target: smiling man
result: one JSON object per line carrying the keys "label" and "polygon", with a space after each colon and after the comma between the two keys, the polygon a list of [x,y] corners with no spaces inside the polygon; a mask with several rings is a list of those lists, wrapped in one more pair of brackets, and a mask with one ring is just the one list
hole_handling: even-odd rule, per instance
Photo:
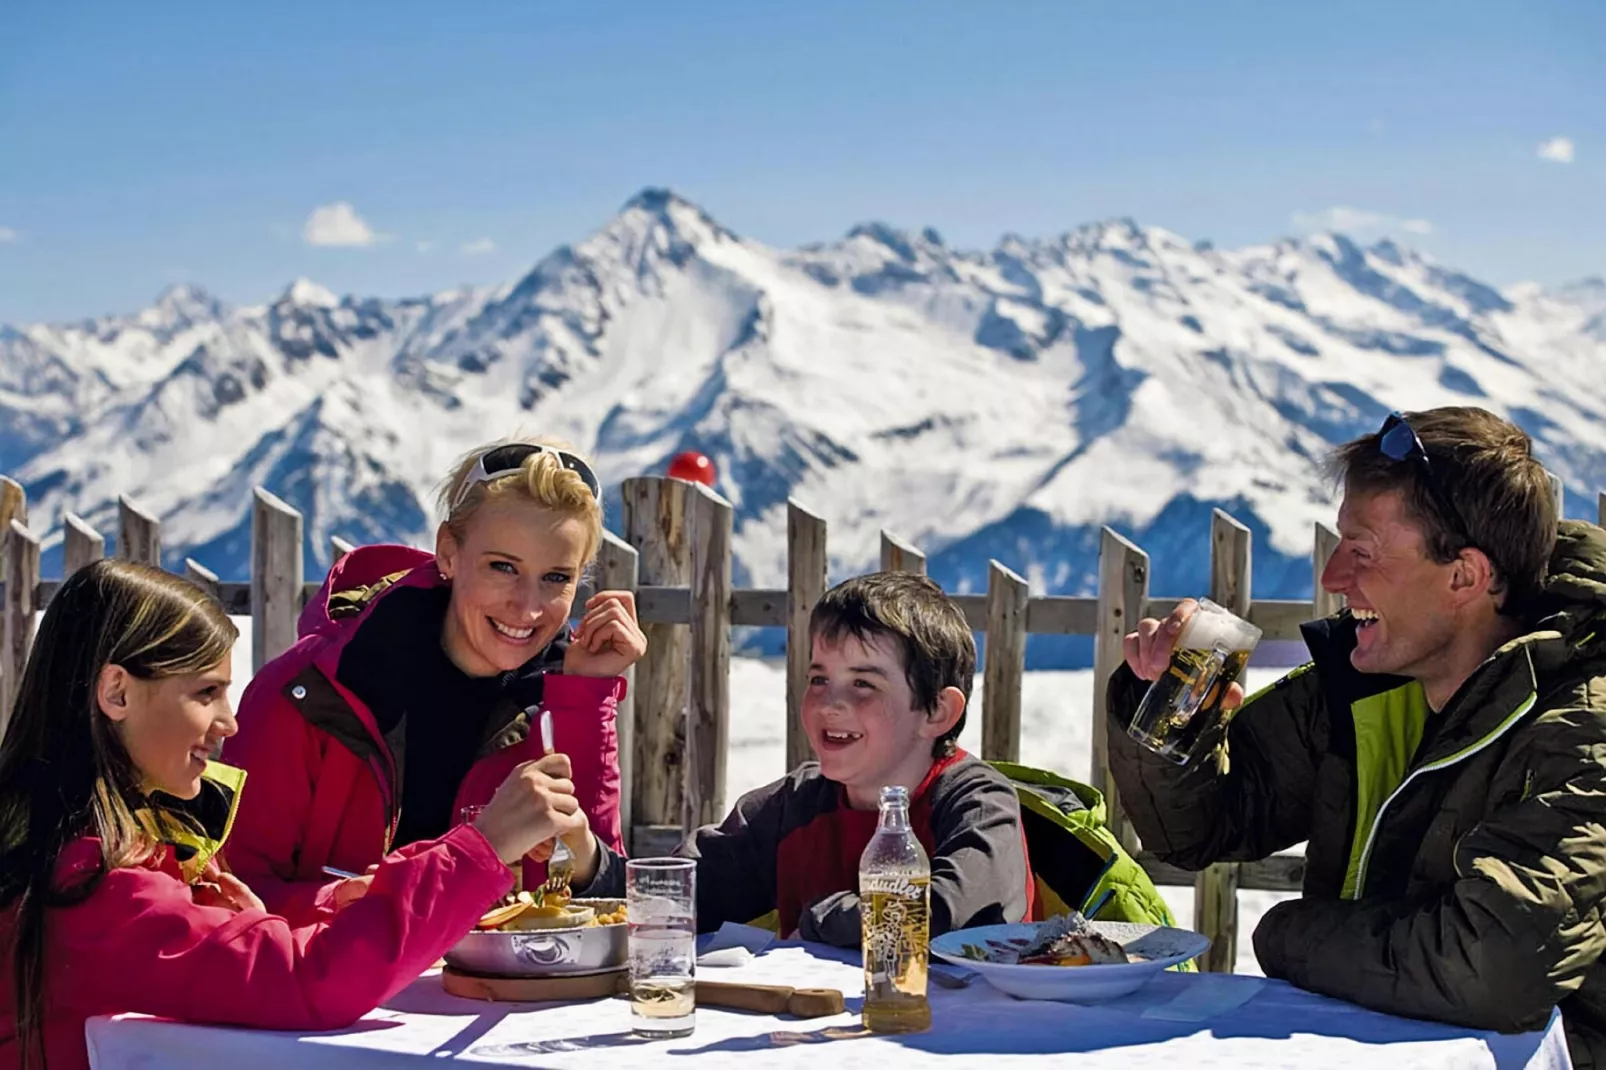
{"label": "smiling man", "polygon": [[1110,680],[1111,770],[1146,847],[1178,866],[1254,860],[1308,840],[1303,897],[1270,910],[1255,933],[1255,952],[1268,975],[1386,1012],[1502,1031],[1541,1029],[1559,1003],[1577,1066],[1606,1065],[1606,972],[1597,962],[1606,944],[1601,915],[1606,889],[1606,531],[1581,522],[1560,522],[1548,480],[1522,430],[1479,408],[1447,408],[1389,418],[1380,429],[1337,450],[1332,469],[1344,488],[1338,547],[1321,577],[1324,588],[1346,598],[1345,611],[1304,627],[1312,661],[1246,701],[1191,764],[1179,767],[1130,738],[1124,730],[1148,683],[1163,672],[1191,602],[1164,621],[1145,620],[1126,639],[1126,663]]}

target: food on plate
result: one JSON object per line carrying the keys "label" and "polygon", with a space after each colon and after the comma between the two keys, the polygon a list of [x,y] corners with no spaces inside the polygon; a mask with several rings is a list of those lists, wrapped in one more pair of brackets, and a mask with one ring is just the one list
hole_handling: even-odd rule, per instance
{"label": "food on plate", "polygon": [[524,931],[581,928],[591,926],[621,924],[626,921],[626,911],[623,902],[609,901],[593,905],[570,903],[568,894],[541,897],[526,891],[508,895],[482,917],[476,927],[480,931]]}
{"label": "food on plate", "polygon": [[1030,965],[1075,966],[1124,964],[1132,960],[1120,945],[1094,931],[1080,913],[1073,912],[1038,923],[1034,937],[1003,941],[987,940],[984,945],[962,944],[962,954],[969,959],[1003,965]]}

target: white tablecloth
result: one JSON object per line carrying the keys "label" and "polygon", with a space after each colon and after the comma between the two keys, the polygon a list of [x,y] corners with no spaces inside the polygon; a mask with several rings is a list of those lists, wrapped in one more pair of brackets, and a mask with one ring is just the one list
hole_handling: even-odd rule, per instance
{"label": "white tablecloth", "polygon": [[1239,1070],[1260,1067],[1498,1068],[1504,1070],[1571,1070],[1558,1016],[1544,1032],[1506,1037],[1386,1016],[1257,977],[1165,973],[1132,996],[1094,1007],[1014,1000],[977,979],[962,991],[931,987],[933,1026],[929,1032],[898,1037],[864,1035],[857,1016],[863,979],[857,966],[829,948],[777,945],[745,967],[699,971],[711,979],[835,987],[848,994],[849,1014],[803,1021],[699,1007],[695,1034],[678,1040],[645,1042],[631,1036],[629,1003],[616,999],[570,1004],[487,1004],[447,996],[436,973],[428,974],[349,1030],[323,1034],[274,1033],[187,1025],[130,1015],[92,1019],[86,1026],[91,1064],[97,1070],[195,1067],[207,1070],[284,1070],[288,1067],[339,1070],[401,1070],[452,1061],[523,1067],[629,1070],[694,1063],[698,1069],[762,1066],[884,1070],[935,1063],[1039,1067],[1063,1063],[1043,1056],[1077,1052],[1076,1066],[1117,1068],[1219,1066]]}

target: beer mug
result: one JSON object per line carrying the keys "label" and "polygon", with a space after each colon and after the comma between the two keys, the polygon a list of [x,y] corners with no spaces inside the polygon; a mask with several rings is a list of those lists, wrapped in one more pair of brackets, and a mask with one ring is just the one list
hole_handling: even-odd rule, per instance
{"label": "beer mug", "polygon": [[1228,687],[1240,677],[1263,631],[1206,598],[1200,600],[1196,611],[1182,629],[1165,673],[1150,686],[1132,719],[1127,732],[1151,750],[1182,766],[1188,763],[1199,740],[1224,719],[1220,702]]}

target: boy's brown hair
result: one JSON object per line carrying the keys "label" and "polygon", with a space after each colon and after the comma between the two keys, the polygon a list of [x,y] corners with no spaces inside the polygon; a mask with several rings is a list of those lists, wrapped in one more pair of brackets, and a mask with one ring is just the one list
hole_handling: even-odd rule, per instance
{"label": "boy's brown hair", "polygon": [[933,758],[951,755],[966,719],[977,657],[973,635],[961,609],[929,578],[911,573],[879,572],[850,579],[830,589],[815,606],[810,617],[810,637],[835,643],[849,636],[864,642],[883,637],[891,639],[897,649],[916,709],[926,713],[936,708],[938,694],[948,686],[960,689],[967,707],[951,730],[933,742]]}
{"label": "boy's brown hair", "polygon": [[1501,592],[1500,613],[1510,616],[1524,616],[1542,587],[1556,542],[1559,507],[1546,472],[1532,453],[1532,440],[1522,429],[1486,410],[1474,407],[1446,407],[1404,414],[1404,422],[1414,431],[1427,457],[1427,465],[1412,457],[1394,461],[1383,453],[1381,432],[1365,435],[1338,448],[1330,462],[1331,473],[1342,482],[1346,493],[1372,494],[1400,491],[1409,517],[1422,528],[1426,553],[1438,563],[1449,563],[1468,545],[1479,549],[1491,560]]}

